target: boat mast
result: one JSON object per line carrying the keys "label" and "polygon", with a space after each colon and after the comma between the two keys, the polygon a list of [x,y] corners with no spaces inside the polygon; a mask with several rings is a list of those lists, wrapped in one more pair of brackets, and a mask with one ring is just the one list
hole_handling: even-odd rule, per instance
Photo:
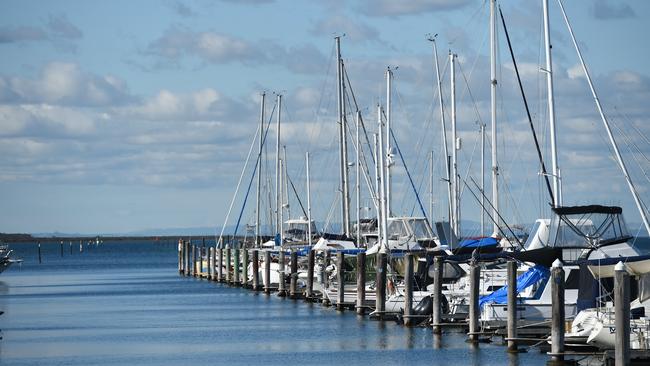
{"label": "boat mast", "polygon": [[485,128],[485,124],[481,122],[480,124],[481,144],[481,169],[480,173],[481,177],[481,195],[480,199],[481,203],[481,212],[480,221],[481,231],[480,229],[481,236],[485,236],[485,177],[484,173],[485,167],[485,138],[486,134]]}
{"label": "boat mast", "polygon": [[585,75],[602,121],[606,129],[609,140],[613,147],[618,164],[622,171],[624,176],[640,214],[647,232],[650,236],[650,224],[645,209],[644,209],[637,191],[632,181],[621,155],[617,144],[613,135],[607,119],[604,113],[591,78],[585,63],[580,49],[577,43],[571,26],[563,6],[562,1],[558,1],[566,24],[583,69]]}
{"label": "boat mast", "polygon": [[379,175],[381,212],[381,247],[380,252],[385,253],[388,247],[387,228],[387,205],[385,185],[385,163],[387,155],[386,156],[383,144],[384,139],[383,132],[384,127],[382,121],[382,110],[379,104],[377,108],[379,136],[378,138],[379,144],[379,152],[378,157],[380,176]]}
{"label": "boat mast", "polygon": [[445,168],[447,187],[447,191],[449,206],[449,218],[452,229],[454,226],[453,222],[452,203],[452,184],[451,182],[448,145],[446,131],[446,127],[444,110],[442,92],[442,82],[440,74],[436,41],[435,40],[436,35],[428,39],[433,43],[435,61],[435,66],[438,89],[438,98],[442,132],[442,139],[445,158],[445,162],[446,170]]}
{"label": "boat mast", "polygon": [[349,195],[347,151],[347,134],[345,126],[345,114],[344,89],[343,64],[340,47],[340,36],[335,37],[336,42],[337,62],[337,97],[338,113],[339,135],[340,159],[341,196],[342,222],[342,229],[344,234],[349,237],[350,233]]}
{"label": "boat mast", "polygon": [[286,199],[286,200],[283,204],[283,208],[286,208],[287,212],[287,218],[290,219],[291,217],[289,199],[289,188],[288,190],[289,185],[288,172],[287,174],[288,167],[287,160],[286,145],[283,145],[283,177],[284,183],[283,188],[284,186],[283,200]]}
{"label": "boat mast", "polygon": [[382,228],[382,222],[383,224],[382,216],[381,191],[380,164],[379,159],[381,158],[380,156],[378,138],[379,138],[377,133],[373,133],[373,150],[375,159],[375,193],[376,191],[375,200],[375,207],[377,211],[377,220],[378,234],[379,242],[381,242]]}
{"label": "boat mast", "polygon": [[255,243],[257,248],[261,248],[261,232],[260,224],[261,191],[262,165],[262,159],[264,132],[264,128],[265,96],[265,92],[262,92],[261,96],[260,111],[260,124],[259,145],[258,164],[259,164],[257,180],[256,203],[256,241]]}
{"label": "boat mast", "polygon": [[357,215],[357,228],[356,232],[357,240],[357,247],[361,247],[361,202],[360,179],[360,151],[361,147],[360,138],[360,134],[361,112],[357,110],[356,117],[356,179],[356,193]]}
{"label": "boat mast", "polygon": [[387,215],[391,215],[391,188],[392,184],[391,171],[391,166],[393,165],[392,158],[391,129],[391,103],[392,75],[393,77],[392,70],[388,67],[386,73],[386,144],[385,142],[386,152],[386,211]]}
{"label": "boat mast", "polygon": [[309,156],[309,152],[306,152],[306,181],[307,199],[307,203],[308,237],[308,245],[310,249],[312,246],[312,222],[311,215],[310,182]]}
{"label": "boat mast", "polygon": [[280,233],[282,228],[281,223],[281,212],[282,208],[281,197],[281,184],[280,179],[281,173],[280,160],[280,135],[281,113],[281,105],[282,95],[278,93],[277,98],[277,120],[276,135],[277,133],[276,142],[276,166],[275,183],[276,207],[275,214],[276,218],[275,227],[275,232],[276,234]]}
{"label": "boat mast", "polygon": [[491,87],[491,149],[492,171],[492,197],[493,215],[494,219],[492,236],[495,237],[499,234],[499,212],[498,178],[497,143],[497,116],[496,93],[497,92],[496,65],[496,0],[490,0],[490,41]]}
{"label": "boat mast", "polygon": [[452,207],[453,225],[452,227],[457,238],[460,237],[460,227],[459,207],[460,201],[459,196],[458,181],[457,158],[457,151],[459,147],[457,135],[456,117],[456,96],[455,73],[455,63],[456,55],[450,52],[449,54],[450,62],[450,75],[451,83],[450,87],[451,99],[451,122],[453,147],[452,152],[452,166],[451,183],[453,192]]}
{"label": "boat mast", "polygon": [[[280,198],[279,202],[281,205],[279,209],[279,225],[280,245],[278,246],[282,247],[284,240],[284,230],[283,232],[284,226],[283,228],[284,222],[284,210],[281,200],[282,202],[282,190],[281,188],[280,194]],[[280,180],[279,182],[281,187],[283,185],[283,181],[285,178],[283,174],[281,174],[280,176]],[[284,162],[281,158],[279,161],[280,166],[280,170],[282,171],[284,166]]]}
{"label": "boat mast", "polygon": [[434,227],[433,213],[434,199],[434,187],[433,189],[434,181],[434,153],[432,150],[430,153],[430,164],[429,169],[430,167],[429,188],[429,196],[430,194],[429,201],[429,215],[430,227]]}
{"label": "boat mast", "polygon": [[550,33],[549,17],[548,4],[548,0],[542,0],[543,10],[544,35],[545,47],[545,69],[541,70],[546,73],[547,87],[547,96],[550,131],[551,154],[552,164],[552,174],[554,197],[553,207],[559,207],[562,205],[561,188],[561,182],[560,173],[558,165],[556,139],[556,131],[555,110],[554,99],[553,78],[551,52]]}

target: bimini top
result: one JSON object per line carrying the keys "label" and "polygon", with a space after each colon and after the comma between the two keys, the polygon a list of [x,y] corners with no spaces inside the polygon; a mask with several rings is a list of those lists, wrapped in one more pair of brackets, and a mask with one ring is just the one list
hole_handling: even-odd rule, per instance
{"label": "bimini top", "polygon": [[617,206],[588,205],[586,206],[570,206],[556,207],[551,209],[557,214],[562,215],[590,214],[594,213],[597,214],[622,214],[622,208]]}
{"label": "bimini top", "polygon": [[589,206],[569,206],[553,208],[555,216],[551,222],[549,241],[550,247],[573,248],[594,248],[606,245],[624,242],[631,238],[628,232],[622,213],[621,207],[615,206],[587,205]]}

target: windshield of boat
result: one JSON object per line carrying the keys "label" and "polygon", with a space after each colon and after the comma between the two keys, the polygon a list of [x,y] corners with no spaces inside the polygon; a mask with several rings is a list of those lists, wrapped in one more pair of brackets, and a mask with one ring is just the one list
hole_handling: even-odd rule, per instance
{"label": "windshield of boat", "polygon": [[388,239],[395,240],[401,237],[406,237],[410,235],[405,225],[403,220],[394,219],[396,220],[390,220],[388,226],[387,231]]}
{"label": "windshield of boat", "polygon": [[606,212],[604,209],[600,212],[591,212],[584,210],[580,212],[576,209],[572,211],[565,209],[569,212],[562,212],[554,217],[551,227],[551,238],[550,242],[553,246],[558,247],[589,248],[607,244],[624,241],[630,237],[621,212],[616,211]]}
{"label": "windshield of boat", "polygon": [[428,224],[425,219],[410,219],[409,221],[412,231],[417,239],[431,239],[433,236]]}
{"label": "windshield of boat", "polygon": [[541,223],[540,221],[536,221],[534,225],[530,231],[530,235],[528,237],[525,244],[524,243],[524,248],[529,249],[530,245],[538,238],[538,233]]}

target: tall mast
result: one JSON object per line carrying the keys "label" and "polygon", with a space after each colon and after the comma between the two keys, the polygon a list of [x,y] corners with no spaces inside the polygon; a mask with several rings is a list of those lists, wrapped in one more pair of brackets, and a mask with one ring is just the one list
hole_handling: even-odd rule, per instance
{"label": "tall mast", "polygon": [[256,234],[255,243],[257,248],[261,248],[261,227],[260,217],[261,197],[261,189],[262,167],[262,159],[264,132],[264,125],[265,99],[265,95],[264,91],[261,95],[260,112],[260,130],[259,139],[258,168],[257,184],[256,197]]}
{"label": "tall mast", "polygon": [[555,111],[554,100],[553,77],[551,53],[550,33],[548,0],[542,0],[543,10],[544,35],[545,47],[545,69],[542,70],[546,73],[547,87],[547,96],[550,131],[551,152],[552,166],[552,176],[554,195],[553,207],[559,207],[562,205],[561,194],[561,186],[560,173],[558,165],[556,139],[556,130]]}
{"label": "tall mast", "polygon": [[311,207],[310,180],[309,157],[309,152],[306,152],[306,177],[307,183],[306,181],[307,199],[307,210],[308,232],[308,244],[311,249],[312,245],[312,224]]}
{"label": "tall mast", "polygon": [[429,169],[430,167],[429,192],[429,215],[430,227],[434,227],[433,211],[434,201],[434,165],[434,153],[432,150],[430,153],[430,164]]}
{"label": "tall mast", "polygon": [[447,191],[449,206],[449,219],[452,226],[453,227],[452,199],[452,187],[450,175],[450,170],[448,144],[447,139],[445,118],[442,91],[442,82],[440,74],[436,40],[435,42],[435,36],[428,39],[433,43],[435,62],[435,66],[438,89],[438,96],[442,138],[445,158],[445,168],[447,187]]}
{"label": "tall mast", "polygon": [[452,207],[452,212],[453,220],[452,227],[457,238],[460,237],[459,226],[460,217],[459,216],[459,195],[458,182],[457,151],[459,147],[457,134],[456,117],[456,100],[455,65],[456,55],[450,52],[449,54],[450,62],[450,74],[451,84],[450,88],[451,100],[451,122],[453,147],[452,150],[452,165],[451,183],[453,192]]}
{"label": "tall mast", "polygon": [[373,150],[375,159],[375,190],[376,194],[375,197],[376,199],[375,206],[377,210],[377,215],[378,237],[381,243],[382,227],[383,222],[382,217],[381,190],[381,185],[380,164],[379,159],[381,159],[379,149],[378,134],[374,132],[373,137]]}
{"label": "tall mast", "polygon": [[275,232],[276,234],[280,233],[282,228],[281,223],[281,213],[282,209],[281,194],[281,184],[280,179],[281,175],[280,158],[280,135],[281,113],[281,102],[282,98],[281,94],[277,94],[277,123],[276,132],[277,136],[276,143],[276,163],[275,186],[275,198],[276,202],[275,211],[276,220],[275,225]]}
{"label": "tall mast", "polygon": [[341,196],[342,222],[342,229],[344,234],[349,237],[350,233],[349,197],[347,150],[347,134],[345,126],[345,114],[344,89],[343,63],[341,55],[340,44],[340,36],[335,37],[336,42],[337,62],[337,97],[338,113],[339,135],[340,159]]}
{"label": "tall mast", "polygon": [[604,113],[599,99],[587,68],[576,40],[571,26],[561,1],[558,1],[566,24],[568,28],[575,48],[581,63],[582,67],[601,118],[607,132],[609,140],[613,147],[619,166],[623,173],[636,205],[639,211],[647,232],[650,236],[650,224],[645,209],[644,209],[637,191],[632,181],[621,155],[617,144],[612,133],[609,123]]}
{"label": "tall mast", "polygon": [[[283,226],[284,220],[283,216],[284,210],[282,206],[281,200],[281,198],[279,203],[281,204],[281,205],[279,209],[279,224],[280,246],[282,247],[284,240],[284,235]],[[280,186],[282,186],[285,176],[281,173],[279,184],[280,182]],[[280,166],[280,170],[282,171],[284,163],[285,162],[281,159],[279,160]],[[280,198],[283,197],[281,193]]]}
{"label": "tall mast", "polygon": [[492,197],[493,215],[494,219],[492,236],[496,237],[499,233],[499,216],[498,174],[497,147],[497,116],[496,93],[497,84],[496,73],[496,0],[490,0],[490,52],[491,74],[491,147],[492,173]]}
{"label": "tall mast", "polygon": [[356,179],[356,194],[357,228],[356,232],[357,240],[357,247],[361,247],[361,201],[360,178],[360,148],[361,150],[360,135],[361,112],[357,110],[356,117]]}
{"label": "tall mast", "polygon": [[284,197],[283,200],[286,199],[283,204],[283,208],[286,208],[287,212],[287,218],[290,219],[291,217],[289,199],[289,188],[288,190],[289,183],[288,174],[287,172],[288,168],[286,148],[286,145],[283,145],[283,166],[284,194],[283,192]]}
{"label": "tall mast", "polygon": [[385,142],[386,153],[386,212],[389,217],[391,214],[391,189],[392,184],[391,171],[392,161],[391,126],[391,106],[392,72],[390,68],[387,68],[386,75],[386,144]]}
{"label": "tall mast", "polygon": [[480,232],[481,236],[484,236],[485,228],[485,177],[484,173],[485,167],[485,124],[481,122],[480,124],[481,144],[481,173],[480,171],[481,179],[481,195],[480,199],[481,203],[481,209],[480,224],[481,228]]}
{"label": "tall mast", "polygon": [[381,247],[380,252],[386,252],[388,247],[387,228],[387,205],[385,185],[385,164],[387,155],[386,154],[383,146],[384,142],[383,130],[384,128],[381,116],[382,112],[380,104],[377,107],[379,138],[379,153],[377,158],[379,163],[380,179],[379,177],[380,183],[381,231]]}

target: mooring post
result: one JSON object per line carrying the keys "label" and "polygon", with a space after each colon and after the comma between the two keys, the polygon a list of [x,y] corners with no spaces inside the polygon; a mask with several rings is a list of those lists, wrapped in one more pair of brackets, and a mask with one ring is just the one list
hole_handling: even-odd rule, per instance
{"label": "mooring post", "polygon": [[441,334],[442,330],[442,294],[443,268],[444,262],[441,256],[434,257],[433,296],[432,322],[434,334]]}
{"label": "mooring post", "polygon": [[283,248],[280,248],[279,255],[279,259],[278,261],[279,269],[278,271],[279,273],[278,296],[283,297],[287,295],[285,279],[285,253]]}
{"label": "mooring post", "polygon": [[231,266],[232,262],[231,253],[231,248],[228,247],[224,250],[226,251],[225,266],[226,274],[225,272],[226,279],[226,283],[230,284],[231,282]]}
{"label": "mooring post", "polygon": [[308,257],[307,279],[306,290],[305,298],[310,301],[313,295],[314,270],[315,262],[315,251],[311,248],[309,248]]}
{"label": "mooring post", "polygon": [[200,265],[198,264],[200,256],[200,249],[197,245],[193,245],[194,250],[193,251],[194,254],[193,259],[193,273],[194,277],[198,277],[200,270]]}
{"label": "mooring post", "polygon": [[413,322],[412,321],[413,289],[413,279],[414,267],[413,254],[407,253],[405,257],[406,261],[406,267],[404,276],[405,286],[405,290],[403,316],[403,321],[405,326],[411,326]]}
{"label": "mooring post", "polygon": [[480,270],[480,268],[477,257],[479,253],[475,250],[472,257],[470,272],[470,288],[469,311],[469,342],[476,343],[479,339],[479,318],[480,314],[479,303]]}
{"label": "mooring post", "polygon": [[357,287],[356,310],[357,314],[362,315],[365,313],[365,282],[366,284],[365,275],[365,258],[366,256],[364,252],[358,252],[357,255],[357,274],[356,278],[357,280]]}
{"label": "mooring post", "polygon": [[219,247],[217,250],[218,254],[217,271],[217,281],[219,282],[223,282],[224,278],[223,273],[224,258],[223,257],[224,253],[223,252],[223,248]]}
{"label": "mooring post", "polygon": [[337,254],[337,301],[336,308],[341,311],[344,310],[345,294],[345,282],[344,278],[345,274],[344,261],[344,253],[340,250]]}
{"label": "mooring post", "polygon": [[552,305],[551,336],[551,361],[555,363],[562,363],[564,360],[564,345],[565,323],[565,306],[564,308],[565,298],[564,288],[565,282],[565,273],[562,267],[562,263],[558,258],[552,263],[551,274]]}
{"label": "mooring post", "polygon": [[248,253],[248,249],[244,248],[242,252],[242,268],[241,283],[242,287],[247,287],[248,283],[248,264],[249,258]]}
{"label": "mooring post", "polygon": [[212,253],[212,276],[211,280],[214,281],[218,280],[217,279],[217,250],[216,245],[215,247],[211,247]]}
{"label": "mooring post", "polygon": [[622,365],[626,366],[630,364],[630,279],[623,262],[618,262],[615,268],[614,282],[615,322],[615,365]]}
{"label": "mooring post", "polygon": [[40,265],[42,263],[41,250],[41,244],[39,240],[38,245],[38,261]]}
{"label": "mooring post", "polygon": [[252,253],[252,287],[253,291],[258,291],[260,290],[259,285],[259,249],[254,249]]}
{"label": "mooring post", "polygon": [[376,302],[375,306],[377,315],[381,320],[383,318],[385,311],[386,280],[387,264],[387,257],[386,253],[379,252],[377,257],[376,280]]}
{"label": "mooring post", "polygon": [[513,353],[518,351],[516,342],[517,332],[517,263],[513,260],[509,260],[507,263],[507,313],[507,351]]}
{"label": "mooring post", "polygon": [[181,241],[179,239],[178,246],[178,269],[179,273],[183,273],[183,245]]}
{"label": "mooring post", "polygon": [[264,284],[264,291],[266,294],[270,294],[271,290],[270,285],[270,279],[271,255],[270,251],[266,250],[267,251],[264,251],[265,256],[264,261],[264,274],[263,278]]}
{"label": "mooring post", "polygon": [[235,247],[234,252],[234,257],[233,262],[234,260],[233,279],[233,285],[239,285],[240,283],[240,249]]}
{"label": "mooring post", "polygon": [[207,248],[208,262],[208,280],[213,280],[214,276],[214,249],[213,247],[209,247]]}
{"label": "mooring post", "polygon": [[297,285],[298,275],[297,270],[298,272],[298,255],[297,251],[293,250],[291,252],[291,264],[290,293],[290,298],[294,299],[298,298]]}
{"label": "mooring post", "polygon": [[69,244],[70,255],[74,254],[73,253],[73,250],[72,241],[70,241]]}
{"label": "mooring post", "polygon": [[178,240],[182,242],[183,248],[183,275],[188,276],[189,274],[189,248],[187,242],[181,239]]}
{"label": "mooring post", "polygon": [[64,256],[63,241],[60,241],[60,256],[62,257]]}
{"label": "mooring post", "polygon": [[329,250],[325,250],[323,253],[323,262],[321,270],[321,276],[322,306],[330,306],[331,304],[327,293],[327,289],[329,286],[329,278],[327,272],[327,268],[330,262],[330,255],[331,255]]}

